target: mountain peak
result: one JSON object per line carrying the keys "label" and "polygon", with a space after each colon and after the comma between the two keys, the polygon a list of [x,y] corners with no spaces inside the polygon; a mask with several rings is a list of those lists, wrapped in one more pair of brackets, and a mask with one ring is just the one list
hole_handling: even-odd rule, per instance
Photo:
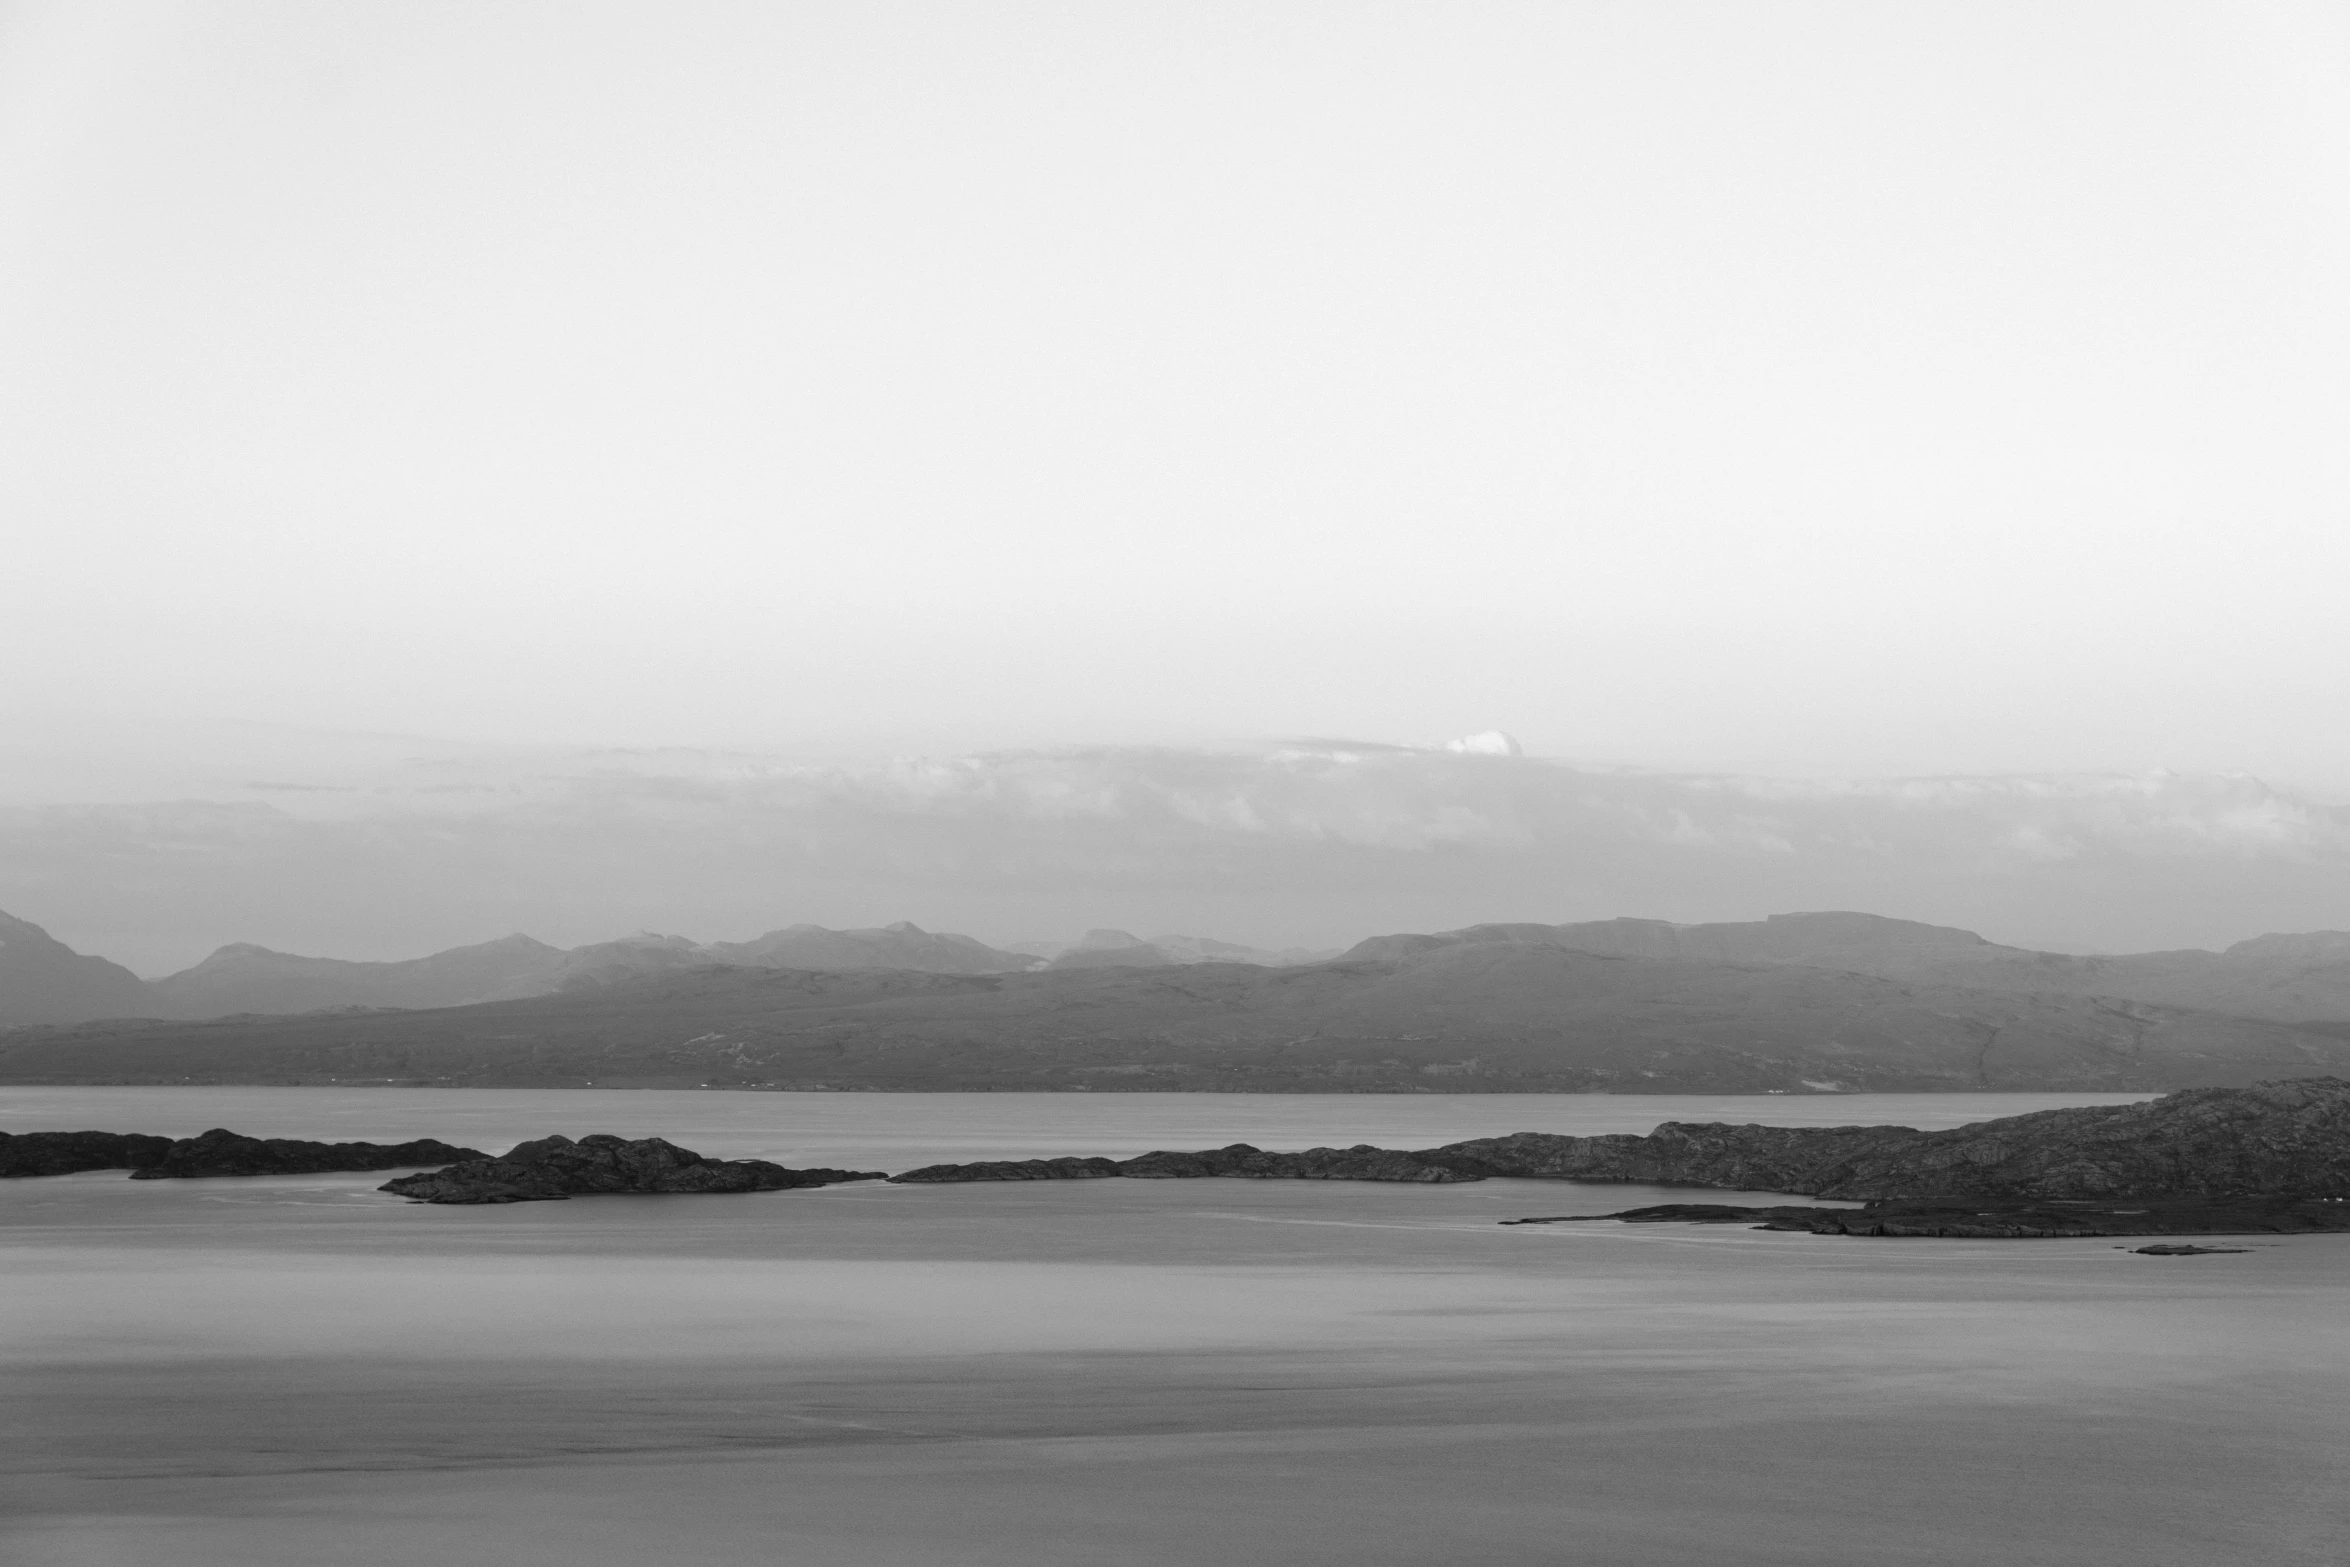
{"label": "mountain peak", "polygon": [[20,1024],[70,1022],[96,1017],[131,1017],[151,1014],[145,984],[129,970],[104,959],[77,953],[36,924],[0,913],[0,1028]]}

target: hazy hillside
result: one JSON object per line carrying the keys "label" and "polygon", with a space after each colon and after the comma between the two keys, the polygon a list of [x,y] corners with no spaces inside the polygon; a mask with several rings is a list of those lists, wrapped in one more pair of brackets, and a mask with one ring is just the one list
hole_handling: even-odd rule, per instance
{"label": "hazy hillside", "polygon": [[151,1015],[152,1009],[145,986],[133,972],[105,959],[77,953],[34,924],[0,913],[0,1027],[110,1017]]}
{"label": "hazy hillside", "polygon": [[1074,943],[1025,943],[1019,950],[1050,961],[1054,968],[1140,967],[1217,962],[1276,967],[1327,961],[1339,957],[1341,949],[1312,950],[1296,947],[1265,949],[1205,937],[1165,934],[1145,940],[1123,930],[1096,928]]}
{"label": "hazy hillside", "polygon": [[306,957],[244,943],[221,947],[196,966],[151,982],[103,959],[80,956],[28,922],[0,917],[0,1026],[124,1017],[198,1019],[247,1014],[288,1014],[335,1008],[440,1008],[548,994],[578,984],[598,985],[654,974],[720,965],[845,971],[888,968],[947,973],[986,973],[1025,970],[1037,960],[991,948],[967,936],[927,932],[905,922],[878,929],[834,931],[803,923],[744,942],[702,944],[681,936],[646,933],[565,950],[517,934],[412,960],[375,962]]}
{"label": "hazy hillside", "polygon": [[1033,960],[1024,955],[998,950],[965,935],[928,932],[907,921],[879,928],[833,931],[811,924],[798,924],[743,943],[712,943],[701,949],[720,961],[766,967],[842,971],[891,968],[937,973],[985,973],[1018,971],[1032,966]]}
{"label": "hazy hillside", "polygon": [[1075,969],[1132,967],[1141,968],[1169,966],[1177,960],[1158,944],[1146,942],[1125,931],[1096,928],[1051,959],[1047,967],[1056,971]]}
{"label": "hazy hillside", "polygon": [[1356,945],[1348,958],[1386,957],[1463,945],[1535,945],[1631,956],[1801,965],[2004,992],[2105,996],[2285,1022],[2350,1022],[2350,932],[2262,936],[2217,952],[2191,950],[2111,956],[2071,956],[1996,945],[1969,931],[1855,913],[1780,914],[1755,922],[1684,925],[1630,919],[1557,925],[1482,925],[1442,934],[1382,936]]}
{"label": "hazy hillside", "polygon": [[361,962],[299,956],[248,944],[226,945],[192,968],[146,984],[145,1015],[179,1018],[203,1018],[249,1012],[277,1013],[352,1006],[416,1008],[447,1006],[537,992],[562,968],[566,953],[521,934],[407,961]]}
{"label": "hazy hillside", "polygon": [[[0,914],[0,932],[15,931],[13,945],[0,947],[0,1026],[126,1017],[190,1020],[251,1013],[286,1014],[336,1008],[439,1008],[544,995],[566,988],[718,965],[848,972],[881,969],[953,974],[1015,973],[1040,966],[1041,958],[991,947],[968,936],[927,931],[907,921],[876,928],[838,930],[802,923],[741,942],[707,942],[649,932],[563,950],[519,934],[404,961],[356,961],[302,956],[243,943],[222,947],[191,968],[148,982],[115,964],[75,953],[33,925]],[[1214,961],[1279,964],[1331,956],[1296,951],[1266,952],[1204,937],[1167,937],[1150,944],[1124,932],[1097,930],[1063,953],[1056,967],[1160,965]]]}
{"label": "hazy hillside", "polygon": [[1260,948],[1204,937],[1163,934],[1150,938],[1149,945],[1157,948],[1175,963],[1236,962],[1268,966],[1283,966],[1330,961],[1342,955],[1342,948],[1312,949],[1294,946],[1277,949]]}
{"label": "hazy hillside", "polygon": [[21,1030],[0,1039],[0,1082],[415,1082],[449,1084],[944,1089],[1072,1088],[1441,1091],[2158,1090],[2350,1070],[2350,1041],[2279,1025],[2141,1003],[1969,990],[1810,967],[1611,956],[1528,942],[1458,942],[1404,957],[1285,968],[1203,965],[970,975],[707,968],[579,986],[545,997],[456,1009]]}

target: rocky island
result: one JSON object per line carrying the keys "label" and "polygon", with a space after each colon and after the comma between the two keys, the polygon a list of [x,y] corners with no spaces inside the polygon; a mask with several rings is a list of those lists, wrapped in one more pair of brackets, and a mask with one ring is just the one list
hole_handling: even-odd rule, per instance
{"label": "rocky island", "polygon": [[[2340,1198],[2260,1197],[2142,1197],[2100,1200],[2030,1199],[1935,1199],[1876,1202],[1855,1209],[1799,1205],[1758,1207],[1706,1204],[1668,1204],[1599,1215],[1546,1216],[1499,1221],[1506,1226],[1590,1222],[1741,1224],[1757,1229],[1875,1237],[1962,1238],[2056,1238],[2188,1234],[2286,1234],[2350,1230],[2350,1201]],[[2152,1255],[2193,1254],[2198,1248],[2151,1248]]]}
{"label": "rocky island", "polygon": [[424,1204],[501,1204],[594,1195],[733,1193],[791,1189],[887,1178],[882,1172],[787,1168],[767,1161],[711,1159],[658,1138],[630,1140],[607,1134],[595,1134],[576,1140],[558,1135],[521,1143],[499,1158],[476,1155],[447,1169],[398,1178],[378,1188]]}
{"label": "rocky island", "polygon": [[1665,1205],[1596,1216],[1537,1217],[1508,1223],[1576,1222],[1601,1217],[1630,1222],[1748,1223],[1761,1228],[1847,1235],[1977,1237],[2306,1232],[2350,1229],[2350,1080],[2306,1077],[2233,1088],[2191,1089],[2139,1104],[2054,1109],[1930,1132],[1899,1126],[1786,1127],[1665,1122],[1646,1135],[1573,1136],[1528,1132],[1409,1151],[1367,1145],[1276,1153],[1241,1143],[1204,1151],[1155,1151],[1131,1158],[1063,1157],[926,1166],[900,1173],[788,1168],[762,1160],[716,1160],[658,1138],[548,1137],[521,1143],[499,1158],[429,1140],[392,1145],[245,1138],[219,1128],[189,1140],[91,1132],[0,1135],[0,1175],[25,1176],[130,1166],[134,1179],[446,1166],[390,1181],[379,1189],[426,1204],[496,1204],[602,1194],[691,1194],[781,1190],[869,1180],[922,1184],[1034,1180],[1238,1178],[1443,1183],[1505,1178],[1714,1187],[1812,1196],[1865,1207]]}
{"label": "rocky island", "polygon": [[1503,1177],[1710,1187],[1790,1193],[1871,1204],[1870,1209],[1704,1209],[1683,1205],[1610,1216],[1645,1222],[1761,1222],[1765,1227],[1876,1235],[2166,1234],[2350,1228],[2350,1101],[2350,1080],[2315,1078],[2183,1091],[2139,1104],[2049,1110],[1931,1132],[1897,1126],[1796,1128],[1665,1122],[1646,1135],[1572,1136],[1520,1133],[1420,1150],[1390,1150],[1367,1145],[1279,1154],[1240,1144],[1199,1152],[1154,1152],[1131,1159],[1067,1158],[929,1166],[892,1177],[906,1183],[1056,1179],[1237,1177],[1442,1183]]}
{"label": "rocky island", "polygon": [[172,1139],[159,1136],[88,1131],[0,1134],[0,1178],[36,1177],[119,1168],[129,1168],[132,1179],[193,1178],[369,1171],[427,1166],[486,1157],[478,1151],[425,1138],[391,1146],[365,1142],[330,1143],[289,1139],[256,1139],[216,1127],[194,1138]]}

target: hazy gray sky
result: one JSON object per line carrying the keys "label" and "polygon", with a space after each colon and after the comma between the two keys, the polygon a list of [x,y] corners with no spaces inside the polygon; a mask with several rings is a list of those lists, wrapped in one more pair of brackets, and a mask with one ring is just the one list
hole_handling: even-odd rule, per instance
{"label": "hazy gray sky", "polygon": [[2297,796],[2250,779],[2187,775],[2040,775],[1834,782],[1579,768],[1540,758],[1350,744],[1066,748],[837,767],[716,753],[483,748],[409,754],[355,742],[336,755],[301,736],[248,736],[243,759],[280,769],[259,779],[185,771],[148,803],[26,806],[0,799],[0,906],[78,947],[160,974],[233,939],[322,956],[395,959],[520,930],[565,946],[645,929],[738,940],[794,922],[870,926],[904,918],[998,942],[1072,937],[1091,926],[1331,948],[1384,932],[1631,915],[1693,921],[1842,907],[1963,926],[2009,942],[2125,950],[2226,944],[2270,931],[2350,927],[2350,805]]}
{"label": "hazy gray sky", "polygon": [[161,714],[518,740],[875,749],[1308,733],[1426,742],[1498,724],[1546,755],[1837,772],[2155,765],[2350,780],[2350,13],[2337,4],[1017,4],[32,3],[0,8],[0,628],[14,711],[131,727]]}

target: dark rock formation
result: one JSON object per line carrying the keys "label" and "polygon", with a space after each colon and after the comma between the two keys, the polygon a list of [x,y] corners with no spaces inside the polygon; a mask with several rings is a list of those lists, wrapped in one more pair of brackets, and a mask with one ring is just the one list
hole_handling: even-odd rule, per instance
{"label": "dark rock formation", "polygon": [[925,1167],[893,1178],[904,1183],[1106,1176],[1303,1178],[1431,1182],[1507,1177],[1719,1187],[1863,1200],[1929,1197],[2098,1198],[2118,1195],[2284,1193],[2307,1197],[2350,1197],[2350,1080],[2317,1078],[2264,1083],[2241,1089],[2193,1089],[2141,1104],[2049,1110],[1930,1133],[1899,1126],[1800,1128],[1664,1122],[1650,1134],[1584,1137],[1521,1133],[1406,1153],[1367,1146],[1269,1154],[1244,1144],[1200,1153],[1153,1153],[1121,1162],[1075,1159]]}
{"label": "dark rock formation", "polygon": [[0,1133],[0,1178],[36,1177],[147,1165],[163,1157],[173,1145],[171,1139],[150,1135],[79,1131],[67,1132]]}
{"label": "dark rock formation", "polygon": [[427,1204],[487,1204],[564,1199],[575,1195],[745,1192],[787,1189],[886,1178],[879,1172],[786,1168],[763,1160],[713,1160],[658,1138],[631,1140],[598,1133],[576,1141],[557,1135],[520,1144],[498,1159],[479,1155],[443,1170],[396,1179],[379,1188]]}
{"label": "dark rock formation", "polygon": [[2250,1248],[2228,1247],[2210,1247],[2187,1244],[2158,1244],[2133,1249],[2134,1255],[2163,1256],[2180,1256],[2230,1254],[2248,1254]]}
{"label": "dark rock formation", "polygon": [[396,1145],[249,1138],[220,1128],[193,1138],[174,1140],[158,1136],[93,1132],[0,1133],[0,1177],[45,1176],[104,1169],[129,1168],[134,1179],[264,1175],[409,1168],[485,1157],[480,1152],[427,1139]]}
{"label": "dark rock formation", "polygon": [[1160,1179],[1213,1177],[1390,1181],[1436,1183],[1483,1178],[1430,1162],[1428,1157],[1365,1145],[1342,1149],[1320,1147],[1296,1153],[1269,1153],[1244,1143],[1195,1152],[1155,1151],[1119,1162],[1097,1157],[926,1166],[889,1177],[895,1183],[941,1183],[1117,1177]]}
{"label": "dark rock formation", "polygon": [[958,1165],[931,1165],[886,1178],[895,1183],[941,1183],[1091,1179],[1126,1175],[1123,1164],[1099,1157],[1064,1157],[1018,1161],[987,1161]]}
{"label": "dark rock formation", "polygon": [[331,1143],[286,1139],[256,1139],[217,1128],[190,1139],[175,1140],[157,1157],[141,1161],[131,1174],[132,1179],[197,1178],[363,1171],[421,1167],[484,1158],[482,1152],[425,1138],[391,1146],[365,1142]]}
{"label": "dark rock formation", "polygon": [[2241,1089],[2194,1089],[2139,1104],[2044,1111],[1935,1132],[1899,1127],[1778,1128],[1665,1122],[1647,1137],[1560,1138],[1530,1133],[1452,1145],[1423,1156],[1482,1165],[1489,1174],[1772,1190],[1853,1200],[1951,1196],[2096,1198],[2110,1195],[2276,1193],[2350,1197],[2350,1080],[2317,1078],[2264,1083]]}
{"label": "dark rock formation", "polygon": [[[1805,1206],[1747,1207],[1707,1204],[1669,1204],[1609,1214],[1544,1217],[1500,1221],[1505,1225],[1586,1222],[1745,1224],[1758,1229],[1876,1237],[1957,1238],[2060,1238],[2176,1234],[2312,1233],[2350,1231],[2350,1203],[2340,1199],[2287,1197],[2187,1198],[2128,1198],[2117,1201],[2009,1200],[1916,1200],[1872,1203],[1860,1209]],[[2140,1248],[2155,1254],[2174,1254],[2182,1248]]]}

